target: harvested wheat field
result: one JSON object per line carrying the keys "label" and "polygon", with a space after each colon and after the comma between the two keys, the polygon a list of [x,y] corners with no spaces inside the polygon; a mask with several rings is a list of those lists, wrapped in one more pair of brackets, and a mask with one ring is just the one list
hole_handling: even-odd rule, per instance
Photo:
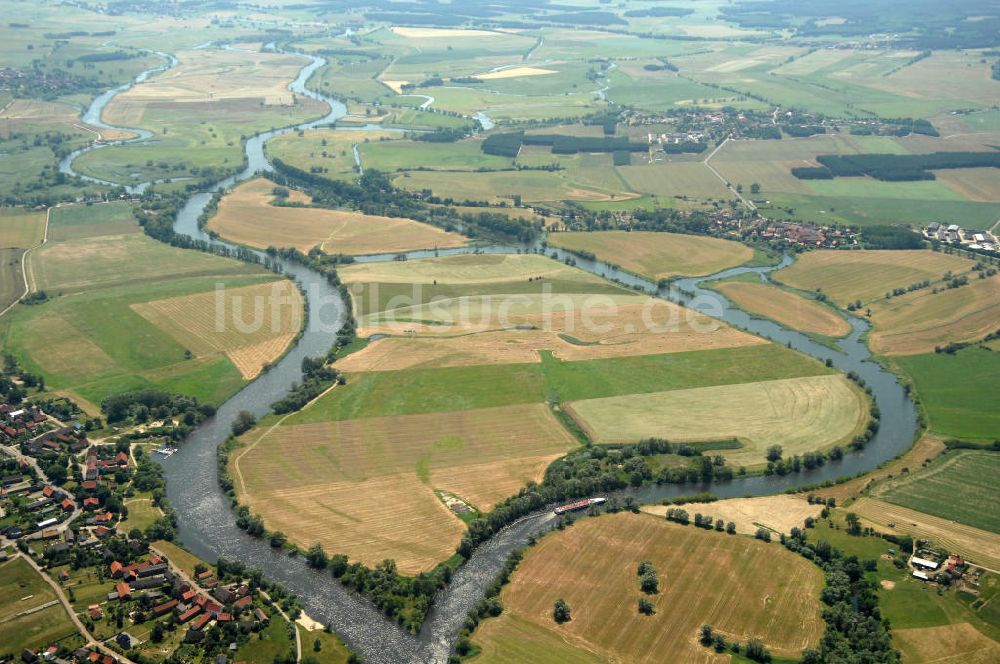
{"label": "harvested wheat field", "polygon": [[263,367],[281,356],[301,327],[303,319],[303,299],[297,288],[289,280],[278,280],[245,287],[201,293],[130,305],[132,309],[154,325],[165,331],[179,343],[199,358],[218,353],[225,353],[247,380],[259,374]]}
{"label": "harvested wheat field", "polygon": [[[723,664],[729,657],[697,643],[697,629],[706,622],[733,641],[759,637],[777,657],[798,657],[803,648],[816,646],[824,630],[818,597],[823,581],[820,569],[797,555],[746,537],[728,535],[677,525],[646,514],[621,513],[586,519],[565,530],[553,532],[527,551],[501,596],[505,612],[498,618],[484,621],[473,637],[483,652],[476,658],[488,663],[525,661],[525,644],[538,643],[547,654],[549,642],[557,645],[559,656],[543,660],[555,662],[613,661],[647,663]],[[660,575],[660,593],[649,597],[657,609],[653,616],[643,616],[635,609],[640,593],[636,567],[641,560],[651,560]],[[556,598],[563,598],[572,609],[572,620],[559,626],[552,619],[552,606]]]}
{"label": "harvested wheat field", "polygon": [[[760,497],[719,500],[698,508],[704,514],[710,514],[713,518],[735,523],[737,532],[745,534],[755,534],[759,527],[766,527],[772,531],[787,534],[795,527],[802,528],[806,517],[818,517],[824,506],[817,504],[809,504],[803,497],[788,495],[773,495]],[[643,512],[663,517],[669,507],[661,505],[649,505],[641,508]]]}
{"label": "harvested wheat field", "polygon": [[536,67],[522,66],[520,67],[512,67],[475,75],[475,77],[484,80],[490,80],[521,77],[538,76],[559,73],[555,70]]}
{"label": "harvested wheat field", "polygon": [[425,571],[452,554],[465,527],[434,494],[434,489],[449,491],[485,511],[532,480],[540,481],[547,465],[577,444],[543,403],[507,407],[282,426],[256,431],[244,440],[247,446],[231,455],[231,471],[240,500],[263,517],[268,527],[285,532],[293,542],[306,547],[320,541],[328,552],[341,552],[370,565],[389,557],[396,560],[402,573],[412,574]]}
{"label": "harvested wheat field", "polygon": [[[623,302],[610,307],[599,306],[608,303],[597,299],[589,306],[584,295],[581,302],[568,316],[561,307],[547,313],[508,313],[501,322],[498,311],[477,309],[478,316],[469,320],[455,320],[461,312],[442,303],[440,311],[450,322],[429,317],[432,312],[419,315],[397,310],[368,319],[362,319],[360,331],[362,335],[397,334],[373,341],[364,349],[341,360],[337,366],[346,371],[389,371],[420,367],[539,362],[539,351],[550,350],[556,358],[567,361],[658,354],[759,345],[766,341],[674,304],[642,296],[623,296]],[[540,296],[518,295],[526,302]]]}
{"label": "harvested wheat field", "polygon": [[205,49],[177,52],[178,65],[114,97],[105,110],[103,118],[108,123],[129,126],[138,126],[146,106],[164,102],[175,104],[216,102],[238,99],[258,99],[265,105],[292,105],[295,101],[293,93],[287,89],[288,82],[295,78],[306,61],[301,56],[269,53]]}
{"label": "harvested wheat field", "polygon": [[548,241],[550,245],[570,250],[585,251],[595,254],[600,260],[619,265],[626,270],[655,280],[677,276],[700,276],[712,274],[727,268],[737,266],[750,260],[753,254],[750,248],[737,242],[701,236],[654,232],[597,231],[557,233],[550,235]]}
{"label": "harvested wheat field", "polygon": [[759,283],[733,282],[722,282],[713,286],[740,307],[748,312],[769,318],[796,330],[834,337],[843,337],[851,331],[851,326],[844,318],[828,307],[806,298],[770,285]]}
{"label": "harvested wheat field", "polygon": [[964,273],[971,269],[973,262],[956,256],[927,250],[861,250],[857,251],[812,251],[799,256],[794,264],[773,273],[775,279],[795,288],[808,291],[820,289],[838,305],[843,306],[858,299],[865,303],[877,301],[894,288],[903,288],[923,280],[938,281],[945,272]]}
{"label": "harvested wheat field", "polygon": [[766,447],[776,444],[782,445],[785,456],[824,449],[850,441],[867,424],[868,404],[866,395],[845,377],[840,375],[823,375],[777,380],[591,399],[573,402],[566,408],[595,440],[604,443],[628,443],[651,437],[658,437],[678,441],[739,440],[743,446],[738,449],[726,449],[721,453],[734,465],[758,466],[764,464]]}
{"label": "harvested wheat field", "polygon": [[397,26],[391,28],[391,31],[400,36],[413,39],[436,39],[454,37],[502,37],[503,33],[487,30],[465,29],[435,28],[413,27],[401,27]]}
{"label": "harvested wheat field", "polygon": [[484,284],[498,282],[521,282],[530,278],[551,280],[564,279],[605,285],[603,279],[555,260],[536,254],[466,254],[460,255],[401,262],[379,262],[355,264],[343,268],[337,271],[345,283],[362,283],[429,284],[435,281],[440,284]]}
{"label": "harvested wheat field", "polygon": [[1000,661],[1000,644],[988,638],[968,623],[964,623],[936,626],[893,630],[893,640],[903,655],[904,661],[919,664],[993,664]]}
{"label": "harvested wheat field", "polygon": [[848,507],[882,532],[899,533],[930,540],[938,544],[976,564],[995,569],[1000,569],[1000,535],[871,498],[862,497]]}
{"label": "harvested wheat field", "polygon": [[[305,253],[317,245],[326,253],[356,255],[378,253],[393,253],[421,249],[454,247],[466,245],[466,238],[426,224],[407,219],[368,215],[359,212],[313,208],[276,206],[273,192],[276,184],[259,177],[240,185],[220,201],[217,214],[209,221],[208,228],[233,241],[258,248],[277,247],[293,247]],[[290,201],[308,205],[312,200],[299,192],[291,192]]]}
{"label": "harvested wheat field", "polygon": [[874,304],[872,320],[876,328],[870,335],[870,346],[874,352],[889,355],[909,355],[933,352],[936,346],[943,346],[953,342],[969,342],[979,340],[1000,328],[1000,275],[985,279],[971,278],[968,286],[942,290],[935,294],[932,290],[923,289]]}

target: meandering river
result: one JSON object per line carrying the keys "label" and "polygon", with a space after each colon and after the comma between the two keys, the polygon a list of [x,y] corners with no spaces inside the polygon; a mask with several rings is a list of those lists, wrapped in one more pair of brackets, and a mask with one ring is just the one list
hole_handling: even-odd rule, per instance
{"label": "meandering river", "polygon": [[[218,446],[228,437],[233,419],[244,409],[260,417],[268,413],[270,404],[287,393],[292,382],[300,378],[301,359],[327,353],[347,310],[337,291],[317,272],[298,264],[285,262],[279,267],[304,287],[311,317],[300,339],[281,360],[222,405],[216,414],[195,430],[178,452],[164,461],[169,498],[179,520],[179,539],[198,556],[211,561],[221,556],[262,568],[268,578],[278,581],[298,595],[310,617],[331,626],[367,662],[446,662],[467,612],[475,605],[512,550],[525,545],[530,537],[550,529],[555,519],[550,511],[533,514],[508,527],[480,546],[437,598],[420,634],[413,637],[382,616],[369,602],[342,586],[328,574],[309,569],[302,560],[273,550],[266,541],[251,537],[236,527],[234,514],[217,481],[216,454]],[[753,271],[763,276],[792,262],[787,256],[778,267],[737,268],[704,278],[679,280],[676,285],[696,296],[686,304],[709,315],[822,360],[830,360],[840,371],[855,371],[870,386],[881,413],[881,427],[862,453],[853,453],[813,471],[784,476],[758,476],[695,486],[661,485],[621,491],[643,503],[659,502],[662,498],[708,490],[721,497],[774,494],[791,487],[867,471],[905,451],[912,442],[917,429],[915,408],[893,375],[872,360],[862,338],[868,324],[858,317],[849,317],[854,331],[834,349],[771,321],[751,317],[717,293],[700,286],[705,281]],[[265,141],[282,133],[331,124],[347,112],[340,102],[305,87],[310,76],[326,62],[321,58],[305,55],[309,60],[289,87],[293,92],[326,102],[331,111],[322,118],[254,136],[245,142],[245,170],[191,196],[178,214],[174,231],[225,246],[233,246],[208,236],[198,228],[197,220],[215,193],[272,168],[264,155]],[[652,292],[656,285],[606,264],[573,257],[579,268]],[[83,116],[88,123],[104,128],[137,131],[136,142],[152,138],[148,130],[112,127],[100,121],[105,106],[118,93],[132,86],[126,85],[98,97]],[[60,171],[75,176],[72,164],[78,156],[106,146],[98,144],[74,152],[61,162]],[[537,249],[541,247],[487,247],[486,251],[500,253]],[[136,84],[167,67],[160,67],[139,75]],[[660,297],[678,300],[678,290],[659,292]],[[391,255],[360,257],[366,261],[391,260]],[[134,194],[143,191],[150,182],[128,187]],[[435,252],[412,252],[411,258],[428,257]],[[461,249],[437,252],[442,255],[472,251]],[[561,251],[548,249],[559,258],[569,257]],[[177,61],[162,53],[171,67]]]}

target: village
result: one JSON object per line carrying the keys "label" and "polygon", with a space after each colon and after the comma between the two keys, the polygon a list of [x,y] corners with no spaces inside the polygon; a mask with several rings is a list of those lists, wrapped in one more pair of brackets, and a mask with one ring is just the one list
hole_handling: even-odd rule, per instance
{"label": "village", "polygon": [[[119,436],[91,440],[80,422],[59,420],[35,405],[7,403],[0,395],[0,578],[6,597],[0,610],[0,630],[18,628],[18,649],[6,638],[0,638],[0,662],[113,663],[137,664],[179,656],[184,661],[211,661],[217,664],[255,660],[254,649],[274,641],[287,641],[294,650],[298,632],[293,620],[300,612],[294,600],[281,586],[269,586],[258,571],[222,559],[212,568],[171,542],[174,525],[159,468],[148,456],[171,449],[155,438]],[[45,641],[47,612],[58,611],[67,633]]]}

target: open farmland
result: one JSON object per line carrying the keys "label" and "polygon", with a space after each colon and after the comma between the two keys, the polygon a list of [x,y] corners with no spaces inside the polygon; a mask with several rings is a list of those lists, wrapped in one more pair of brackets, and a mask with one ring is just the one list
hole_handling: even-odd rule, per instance
{"label": "open farmland", "polygon": [[540,481],[546,465],[575,445],[574,439],[558,423],[544,403],[509,407],[276,426],[257,436],[246,436],[247,448],[231,454],[231,467],[241,501],[263,516],[267,524],[280,529],[302,547],[320,541],[328,551],[343,552],[370,565],[390,556],[406,574],[427,570],[451,555],[465,528],[435,494],[435,490],[446,491],[485,511],[530,481]]}
{"label": "open farmland", "polygon": [[[828,448],[836,444],[845,444],[862,431],[867,422],[868,409],[865,395],[845,378],[838,375],[828,375],[603,398],[570,402],[569,408],[577,421],[600,443],[630,443],[654,436],[680,442],[738,439],[742,445],[738,450],[724,450],[723,455],[733,464],[749,466],[764,465],[766,448],[773,444],[781,445],[786,456]],[[720,404],[727,404],[725,418],[718,417]]]}
{"label": "open farmland", "polygon": [[928,416],[931,429],[945,436],[987,441],[995,440],[1000,429],[1000,393],[996,388],[1000,379],[1000,353],[973,346],[955,353],[933,353],[892,358],[912,378]]}
{"label": "open farmland", "polygon": [[833,337],[842,337],[851,331],[851,325],[832,309],[802,296],[767,284],[736,281],[723,281],[713,284],[713,288],[721,292],[738,306],[751,313],[769,318],[796,330]]}
{"label": "open farmland", "polygon": [[995,483],[1000,469],[1000,453],[970,450],[956,450],[938,457],[932,464],[883,482],[871,491],[872,497],[928,514],[990,531],[1000,535],[1000,515],[990,508],[1000,502],[1000,490]]}
{"label": "open farmland", "polygon": [[742,264],[752,258],[752,250],[744,245],[731,241],[701,236],[653,232],[598,231],[594,232],[553,234],[549,238],[549,244],[566,249],[593,253],[601,260],[619,265],[625,269],[654,280],[677,276],[703,276]]}
{"label": "open farmland", "polygon": [[509,202],[516,196],[520,196],[525,203],[554,202],[566,200],[583,201],[608,201],[635,196],[627,185],[617,179],[609,179],[599,184],[586,184],[572,180],[571,173],[523,170],[517,171],[477,172],[413,171],[395,177],[394,184],[398,187],[411,191],[429,189],[442,198],[451,198],[460,202],[468,201]]}
{"label": "open farmland", "polygon": [[[777,656],[796,657],[802,649],[817,644],[823,630],[818,596],[822,583],[821,571],[803,558],[751,539],[680,526],[649,515],[625,513],[587,519],[566,530],[552,533],[528,551],[501,595],[505,611],[499,618],[486,620],[473,636],[484,662],[518,662],[530,652],[539,652],[543,662],[578,662],[601,661],[718,663],[729,659],[697,643],[696,634],[701,624],[708,623],[731,639],[761,638]],[[650,560],[660,573],[660,593],[650,597],[657,610],[653,616],[642,616],[634,607],[640,594],[635,569],[641,560]],[[552,602],[561,596],[572,608],[572,620],[560,626],[552,621]],[[755,573],[766,568],[769,574]]]}
{"label": "open farmland", "polygon": [[977,564],[994,569],[1000,568],[1000,535],[960,523],[889,503],[878,499],[862,497],[850,505],[850,511],[855,512],[865,520],[875,524],[880,531],[899,534],[905,534],[929,540]]}
{"label": "open farmland", "polygon": [[[17,652],[26,647],[39,643],[50,643],[77,633],[63,606],[59,604],[55,593],[39,574],[32,569],[26,561],[17,558],[0,565],[0,587],[4,588],[3,598],[0,602],[0,643],[5,652]],[[53,602],[52,606],[24,615],[19,614]]]}
{"label": "open farmland", "polygon": [[[713,518],[735,523],[737,533],[754,535],[760,526],[775,532],[789,534],[792,528],[802,528],[803,523],[807,517],[818,518],[823,505],[809,503],[800,496],[780,495],[748,498],[737,498],[714,501],[709,506],[697,507],[704,512],[710,513]],[[648,505],[641,508],[643,512],[662,517],[666,515],[668,507],[664,505]]]}
{"label": "open farmland", "polygon": [[277,158],[297,168],[308,171],[315,170],[326,178],[334,180],[355,179],[358,175],[353,150],[353,146],[399,137],[399,132],[380,130],[364,130],[340,131],[329,129],[317,129],[301,132],[289,132],[270,139],[265,146],[266,153],[269,158]]}
{"label": "open farmland", "polygon": [[[265,366],[281,356],[301,327],[304,303],[301,294],[289,280],[279,280],[255,285],[227,289],[223,292],[214,291],[133,304],[131,308],[144,318],[173,337],[178,343],[183,344],[197,357],[204,357],[223,352],[247,380],[256,377]],[[247,307],[254,315],[248,321],[243,315]],[[227,320],[227,312],[232,312],[233,320]]]}
{"label": "open farmland", "polygon": [[[291,246],[305,253],[317,246],[327,253],[353,255],[380,253],[394,253],[411,250],[462,246],[467,242],[464,237],[412,220],[369,215],[354,211],[304,207],[287,207],[274,205],[274,182],[260,178],[241,184],[219,202],[218,212],[210,221],[207,227],[227,239],[258,248]],[[307,205],[312,202],[303,195],[297,203]]]}
{"label": "open farmland", "polygon": [[[0,320],[0,333],[5,349],[17,356],[24,366],[45,376],[49,388],[67,391],[95,404],[105,397],[125,390],[152,387],[187,394],[211,403],[219,403],[259,372],[262,366],[280,356],[302,321],[302,299],[291,285],[260,268],[231,259],[169,247],[142,234],[133,220],[128,228],[113,204],[80,206],[92,216],[58,207],[52,214],[51,235],[67,239],[52,240],[30,255],[29,269],[39,289],[45,289],[52,299],[42,306],[18,308]],[[227,291],[224,310],[216,310],[218,284]],[[88,218],[97,227],[88,230]],[[253,327],[249,336],[241,331]]]}
{"label": "open farmland", "polygon": [[83,174],[125,184],[167,177],[202,177],[216,170],[238,169],[244,163],[240,144],[247,135],[321,116],[327,105],[307,97],[293,95],[286,87],[307,61],[296,55],[208,49],[177,52],[179,65],[114,97],[104,111],[103,120],[113,125],[146,128],[154,131],[156,137],[146,142],[110,147],[85,154],[74,162],[74,168]]}
{"label": "open farmland", "polygon": [[0,263],[0,312],[24,295],[24,278],[22,274],[22,257],[24,253],[42,242],[46,221],[46,213],[15,208],[2,208],[0,212]]}
{"label": "open farmland", "polygon": [[884,297],[885,293],[923,280],[940,281],[945,272],[962,273],[969,272],[974,262],[956,256],[927,250],[886,251],[874,250],[856,251],[815,251],[801,255],[795,263],[773,274],[775,279],[790,286],[807,291],[821,290],[841,307],[859,299],[864,303],[869,303]]}
{"label": "open farmland", "polygon": [[958,342],[975,342],[1000,329],[1000,275],[981,280],[972,274],[969,285],[953,289],[943,289],[936,293],[929,289],[920,290],[872,304],[872,321],[876,327],[870,336],[870,345],[873,351],[889,355],[911,355],[933,352],[935,348]]}
{"label": "open farmland", "polygon": [[967,622],[957,624],[893,630],[893,637],[904,657],[904,661],[920,664],[989,664],[1000,660],[1000,644],[988,638]]}

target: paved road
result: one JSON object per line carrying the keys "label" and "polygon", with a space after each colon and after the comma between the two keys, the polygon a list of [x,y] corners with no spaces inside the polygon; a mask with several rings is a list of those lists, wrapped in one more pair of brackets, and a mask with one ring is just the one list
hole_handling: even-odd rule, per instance
{"label": "paved road", "polygon": [[[33,457],[22,455],[18,449],[5,445],[0,445],[0,451],[17,460],[26,460],[35,470],[39,479],[46,484],[50,484],[47,476]],[[82,514],[82,508],[78,503],[75,496],[64,489],[60,488],[57,490],[61,491],[74,501],[74,509],[69,518],[53,527],[61,534],[70,527],[72,522]],[[0,538],[0,540],[5,540],[5,538]]]}
{"label": "paved road", "polygon": [[39,573],[54,591],[79,632],[87,641],[84,647],[89,648],[96,648],[103,653],[112,657],[126,664],[136,664],[135,662],[120,654],[95,639],[78,617],[60,585],[50,578],[33,559],[29,556],[19,554],[35,571]]}

